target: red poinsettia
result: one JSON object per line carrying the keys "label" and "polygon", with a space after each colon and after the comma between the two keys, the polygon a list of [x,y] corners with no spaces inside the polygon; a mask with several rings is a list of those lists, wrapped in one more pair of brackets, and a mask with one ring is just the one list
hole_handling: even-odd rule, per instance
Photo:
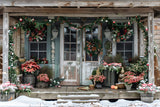
{"label": "red poinsettia", "polygon": [[23,64],[21,66],[22,71],[23,71],[27,73],[33,73],[37,70],[40,69],[40,66],[35,62],[32,60],[28,60],[30,61],[27,61]]}
{"label": "red poinsettia", "polygon": [[39,74],[37,77],[38,81],[47,82],[49,82],[49,78],[47,74]]}

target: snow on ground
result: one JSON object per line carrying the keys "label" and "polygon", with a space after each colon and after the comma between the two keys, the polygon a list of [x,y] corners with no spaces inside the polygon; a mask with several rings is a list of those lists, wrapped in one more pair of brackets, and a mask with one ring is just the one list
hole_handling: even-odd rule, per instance
{"label": "snow on ground", "polygon": [[82,104],[72,103],[72,101],[70,101],[67,103],[62,104],[62,103],[60,104],[55,101],[45,101],[38,98],[32,98],[25,96],[19,96],[19,97],[11,101],[1,102],[0,103],[0,107],[160,107],[160,100],[156,100],[152,103],[145,103],[141,101],[135,100],[137,101],[132,101],[121,99],[115,102],[111,102],[107,100],[103,100],[99,102],[101,103],[88,103]]}

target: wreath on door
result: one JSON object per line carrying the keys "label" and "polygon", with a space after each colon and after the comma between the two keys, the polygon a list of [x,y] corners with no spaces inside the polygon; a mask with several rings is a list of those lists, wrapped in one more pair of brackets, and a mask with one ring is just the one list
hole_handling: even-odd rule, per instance
{"label": "wreath on door", "polygon": [[97,56],[102,50],[101,40],[100,40],[96,38],[95,38],[93,39],[92,39],[88,41],[86,41],[85,50],[87,54],[91,57],[93,56]]}

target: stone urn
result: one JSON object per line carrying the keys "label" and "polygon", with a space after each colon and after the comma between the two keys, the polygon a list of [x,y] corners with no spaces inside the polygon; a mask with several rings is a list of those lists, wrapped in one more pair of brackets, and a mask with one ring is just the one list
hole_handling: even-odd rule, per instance
{"label": "stone urn", "polygon": [[140,93],[141,101],[149,103],[152,103],[154,99],[154,94],[152,93]]}
{"label": "stone urn", "polygon": [[31,84],[34,88],[35,84],[35,76],[32,74],[25,74],[24,77],[24,83],[26,84],[30,83],[30,86]]}

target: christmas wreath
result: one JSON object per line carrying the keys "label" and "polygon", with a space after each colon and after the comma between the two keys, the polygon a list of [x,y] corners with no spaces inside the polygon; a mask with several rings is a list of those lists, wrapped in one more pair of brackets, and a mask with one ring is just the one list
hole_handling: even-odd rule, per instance
{"label": "christmas wreath", "polygon": [[96,56],[101,52],[102,48],[101,44],[101,40],[98,40],[97,38],[93,38],[95,39],[92,39],[88,41],[86,41],[86,43],[85,50],[88,55],[92,57],[92,56]]}

